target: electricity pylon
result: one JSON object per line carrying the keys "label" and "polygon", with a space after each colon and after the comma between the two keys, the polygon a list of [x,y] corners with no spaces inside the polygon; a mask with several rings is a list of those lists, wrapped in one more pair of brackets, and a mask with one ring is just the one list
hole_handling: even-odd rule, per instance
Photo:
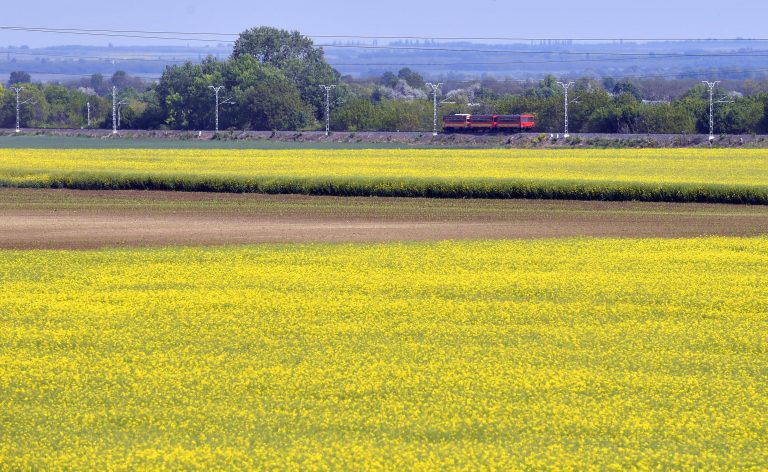
{"label": "electricity pylon", "polygon": [[214,91],[215,95],[215,132],[218,133],[219,131],[219,106],[225,104],[234,104],[231,97],[220,101],[219,94],[220,90],[224,89],[224,86],[207,86]]}
{"label": "electricity pylon", "polygon": [[566,83],[564,82],[556,82],[563,87],[564,91],[564,138],[568,138],[569,134],[568,123],[569,125],[568,116],[568,104],[569,104],[568,100],[569,88],[575,83],[571,81]]}
{"label": "electricity pylon", "polygon": [[20,100],[20,94],[24,87],[12,87],[16,94],[16,123],[15,132],[18,133],[20,132],[20,109],[21,105],[29,104],[34,102],[32,98],[30,98],[22,102]]}
{"label": "electricity pylon", "polygon": [[714,141],[714,118],[713,114],[714,108],[714,103],[731,103],[734,101],[730,100],[722,99],[714,100],[714,89],[721,81],[701,81],[708,86],[709,90],[709,127],[710,125],[709,140],[710,142]]}
{"label": "electricity pylon", "polygon": [[425,85],[431,88],[433,93],[433,136],[437,136],[437,100],[436,100],[438,89],[444,84],[440,83],[433,84],[428,82]]}
{"label": "electricity pylon", "polygon": [[336,85],[319,85],[325,91],[326,97],[326,108],[325,112],[326,118],[326,129],[325,133],[328,137],[330,133],[330,91],[336,87]]}
{"label": "electricity pylon", "polygon": [[113,129],[112,134],[116,134],[119,126],[118,113],[118,107],[119,107],[128,103],[124,100],[118,101],[117,98],[117,93],[116,86],[113,86],[112,95],[112,117]]}

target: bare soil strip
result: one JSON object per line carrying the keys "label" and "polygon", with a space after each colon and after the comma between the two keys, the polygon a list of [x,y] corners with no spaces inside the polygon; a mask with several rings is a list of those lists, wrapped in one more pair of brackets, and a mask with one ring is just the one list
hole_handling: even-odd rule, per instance
{"label": "bare soil strip", "polygon": [[449,200],[437,199],[318,197],[286,195],[223,194],[168,192],[0,189],[0,249],[82,249],[108,247],[313,242],[369,242],[462,239],[513,239],[579,237],[688,237],[718,235],[753,236],[768,234],[768,206],[705,204],[515,200]]}

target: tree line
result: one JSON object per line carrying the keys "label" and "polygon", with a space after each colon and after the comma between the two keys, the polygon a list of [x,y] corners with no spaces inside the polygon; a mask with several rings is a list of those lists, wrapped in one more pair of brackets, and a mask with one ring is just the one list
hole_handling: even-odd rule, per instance
{"label": "tree line", "polygon": [[[9,128],[15,126],[15,93],[10,87],[22,87],[22,100],[31,100],[21,108],[21,126],[40,128],[87,128],[86,110],[90,104],[92,128],[112,128],[112,87],[120,91],[120,128],[146,129],[203,130],[214,128],[214,98],[211,86],[221,86],[220,130],[305,130],[322,129],[326,100],[320,84],[338,84],[332,95],[331,128],[338,131],[405,131],[432,130],[432,99],[421,74],[408,68],[367,79],[344,78],[326,62],[322,49],[302,34],[266,27],[247,29],[236,41],[231,57],[224,61],[209,57],[198,64],[168,65],[159,81],[150,84],[120,71],[108,78],[98,74],[65,84],[32,84],[29,75],[21,72],[12,73],[7,87],[0,86],[0,127]],[[661,99],[643,100],[644,96],[658,95],[647,87],[652,81],[577,79],[569,96],[569,126],[572,133],[707,133],[709,129],[709,89],[702,83],[665,81],[662,86],[679,89]],[[448,81],[441,94],[439,115],[455,113],[535,114],[537,132],[562,132],[564,109],[563,90],[552,75],[541,80],[507,86],[490,78],[466,83]],[[740,84],[745,93],[733,93],[722,87],[716,88],[715,132],[719,134],[768,134],[768,87],[767,83]],[[657,80],[655,90],[662,90]]]}

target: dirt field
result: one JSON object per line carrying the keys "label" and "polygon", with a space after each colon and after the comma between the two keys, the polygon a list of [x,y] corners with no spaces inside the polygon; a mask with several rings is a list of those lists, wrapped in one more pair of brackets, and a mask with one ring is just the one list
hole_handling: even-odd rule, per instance
{"label": "dirt field", "polygon": [[388,198],[355,198],[161,192],[0,189],[0,248],[22,249],[37,248],[48,249],[180,245],[213,245],[274,242],[360,242],[465,239],[538,238],[592,236],[625,237],[685,237],[709,235],[753,236],[768,233],[768,206],[758,206],[656,203],[499,200],[443,200]]}

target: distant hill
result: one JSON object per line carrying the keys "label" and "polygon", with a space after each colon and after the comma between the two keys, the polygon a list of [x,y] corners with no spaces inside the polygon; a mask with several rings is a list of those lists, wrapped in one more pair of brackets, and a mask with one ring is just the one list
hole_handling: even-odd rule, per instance
{"label": "distant hill", "polygon": [[[671,78],[697,78],[713,76],[722,79],[742,79],[767,76],[768,41],[709,41],[636,43],[624,42],[579,44],[571,42],[549,42],[494,44],[482,44],[475,42],[434,42],[430,41],[385,43],[330,43],[324,48],[329,62],[344,75],[357,77],[378,76],[407,66],[430,79],[458,79],[490,76],[498,78],[535,79],[548,74],[566,77],[613,77],[658,75]],[[23,47],[0,48],[0,80],[6,81],[11,71],[23,70],[30,73],[34,81],[57,82],[98,73],[110,75],[119,69],[150,80],[159,77],[166,66],[187,61],[198,62],[208,55],[223,59],[231,54],[231,46],[222,44],[215,46],[152,46],[118,47],[64,46],[34,49]]]}

